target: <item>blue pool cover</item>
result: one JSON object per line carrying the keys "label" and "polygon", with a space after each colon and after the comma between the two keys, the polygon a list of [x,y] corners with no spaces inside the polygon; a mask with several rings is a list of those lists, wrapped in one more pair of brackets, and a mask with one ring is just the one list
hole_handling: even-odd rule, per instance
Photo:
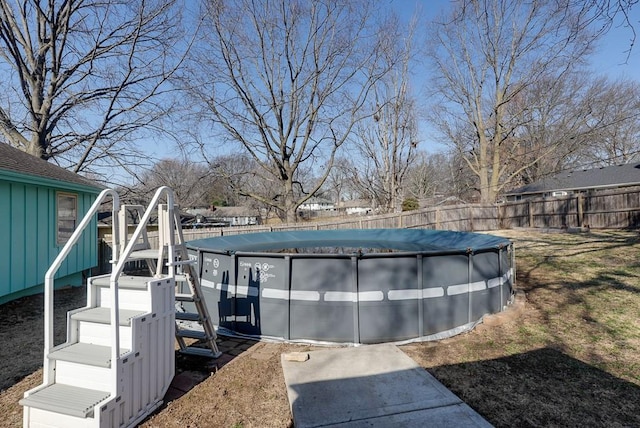
{"label": "blue pool cover", "polygon": [[344,229],[340,230],[327,230],[267,232],[243,234],[201,239],[188,242],[188,246],[193,249],[204,249],[224,252],[263,251],[294,248],[334,247],[389,249],[416,252],[465,252],[501,248],[511,243],[508,239],[492,235],[466,232],[418,229]]}

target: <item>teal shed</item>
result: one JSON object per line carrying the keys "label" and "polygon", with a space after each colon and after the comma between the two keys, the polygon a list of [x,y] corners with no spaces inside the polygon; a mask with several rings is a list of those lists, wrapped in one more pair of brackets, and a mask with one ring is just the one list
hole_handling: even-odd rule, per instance
{"label": "teal shed", "polygon": [[[27,295],[42,292],[45,273],[73,231],[102,189],[97,183],[0,142],[0,304]],[[78,286],[82,284],[83,273],[97,265],[98,252],[97,245],[97,220],[93,221],[56,275],[56,287],[71,285]]]}

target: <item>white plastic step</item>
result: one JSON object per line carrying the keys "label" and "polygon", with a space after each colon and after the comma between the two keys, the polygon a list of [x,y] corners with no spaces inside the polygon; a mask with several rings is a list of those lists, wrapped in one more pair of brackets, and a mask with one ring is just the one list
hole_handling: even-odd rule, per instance
{"label": "white plastic step", "polygon": [[[77,312],[70,316],[73,320],[97,323],[102,324],[111,324],[111,309],[107,307],[96,307]],[[145,314],[145,311],[123,309],[119,309],[119,325],[124,326],[131,326],[131,319]]]}
{"label": "white plastic step", "polygon": [[[121,276],[118,280],[118,287],[125,289],[147,289],[147,282],[154,280],[154,277],[144,276]],[[101,276],[99,277],[95,277],[90,280],[93,285],[104,287],[110,287],[110,276]]]}
{"label": "white plastic step", "polygon": [[135,260],[154,259],[158,259],[158,257],[160,253],[158,249],[146,249],[142,250],[139,250],[131,252],[131,253],[127,259],[128,260]]}
{"label": "white plastic step", "polygon": [[[49,354],[49,358],[55,360],[60,360],[90,365],[107,368],[111,366],[111,347],[85,343],[73,343],[75,344],[63,345]],[[121,348],[119,355],[122,356],[130,352],[130,350]]]}
{"label": "white plastic step", "polygon": [[110,397],[110,392],[89,389],[60,384],[52,384],[20,400],[19,403],[21,405],[82,418],[93,417],[94,406]]}

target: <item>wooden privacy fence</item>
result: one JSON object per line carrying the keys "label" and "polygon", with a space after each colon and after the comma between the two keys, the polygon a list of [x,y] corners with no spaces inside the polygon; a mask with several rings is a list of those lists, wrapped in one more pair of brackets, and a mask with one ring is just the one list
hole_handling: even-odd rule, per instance
{"label": "wooden privacy fence", "polygon": [[638,228],[640,224],[640,189],[635,189],[630,190],[604,191],[561,197],[533,199],[507,203],[499,206],[500,228],[507,229],[518,227],[545,228],[558,228],[585,227],[605,229]]}
{"label": "wooden privacy fence", "polygon": [[[199,229],[184,229],[183,234],[186,241],[214,237],[247,233],[298,230],[372,229],[377,228],[410,228],[439,229],[459,231],[486,231],[524,227],[535,228],[563,228],[580,227],[603,228],[640,228],[640,188],[631,190],[603,191],[562,197],[542,198],[488,205],[474,204],[436,207],[398,213],[361,217],[350,217],[338,220],[323,222],[307,222],[291,224],[268,225]],[[99,246],[100,263],[99,270],[108,269],[111,250],[107,241],[100,241]],[[148,232],[151,246],[158,246],[157,232]]]}
{"label": "wooden privacy fence", "polygon": [[[183,229],[184,241],[227,235],[234,235],[246,233],[303,230],[367,229],[386,228],[407,228],[442,229],[464,231],[483,231],[499,229],[498,208],[494,205],[465,205],[463,206],[446,206],[406,212],[363,217],[352,217],[326,222],[307,222],[288,224],[249,226],[201,229]],[[152,245],[158,245],[157,232],[148,232],[149,240]]]}

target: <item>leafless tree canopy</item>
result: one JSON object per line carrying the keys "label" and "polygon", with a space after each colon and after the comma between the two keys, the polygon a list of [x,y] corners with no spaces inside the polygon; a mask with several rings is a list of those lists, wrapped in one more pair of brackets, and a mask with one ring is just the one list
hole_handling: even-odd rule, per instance
{"label": "leafless tree canopy", "polygon": [[[436,72],[432,87],[436,96],[431,118],[441,133],[460,154],[477,177],[479,194],[483,202],[493,202],[501,190],[523,171],[542,159],[551,156],[568,141],[562,133],[550,136],[533,151],[527,149],[528,140],[523,138],[523,127],[531,125],[532,119],[539,119],[549,98],[537,100],[537,105],[522,101],[523,97],[530,97],[533,92],[544,88],[546,97],[553,97],[590,52],[594,41],[611,23],[608,13],[614,14],[630,6],[626,3],[560,1],[488,0],[469,0],[459,2],[453,13],[438,23],[429,53]],[[578,125],[568,123],[559,131],[564,132]],[[577,116],[567,120],[577,120]]]}
{"label": "leafless tree canopy", "polygon": [[[242,193],[277,209],[287,221],[294,221],[296,208],[318,190],[329,173],[336,152],[349,136],[354,125],[370,112],[362,109],[372,84],[386,72],[376,59],[380,52],[377,35],[371,25],[370,1],[315,0],[311,1],[265,0],[240,0],[218,1],[212,0],[207,3],[203,43],[200,47],[191,79],[193,93],[205,107],[207,117],[222,131],[220,137],[242,149],[252,157],[258,167],[250,172],[261,182],[269,185],[271,191],[265,194],[254,188],[243,188]],[[303,188],[296,178],[302,164],[319,172],[317,181],[308,188]]]}
{"label": "leafless tree canopy", "polygon": [[170,54],[169,46],[175,45],[180,16],[172,0],[0,0],[0,71],[3,77],[3,90],[0,96],[0,132],[9,143],[39,157],[52,160],[75,171],[88,171],[99,166],[125,166],[140,162],[133,143],[142,136],[140,131],[151,128],[167,111],[168,106],[159,101],[166,89],[164,85],[179,63],[179,58]]}
{"label": "leafless tree canopy", "polygon": [[414,58],[413,37],[416,21],[411,21],[409,30],[405,32],[396,16],[385,21],[384,30],[385,43],[380,60],[391,71],[373,85],[371,98],[367,106],[373,113],[371,117],[358,123],[354,145],[357,155],[358,172],[353,176],[353,181],[359,184],[363,193],[368,193],[382,212],[400,212],[404,195],[405,179],[409,167],[415,158],[418,145],[417,105],[410,79]]}

